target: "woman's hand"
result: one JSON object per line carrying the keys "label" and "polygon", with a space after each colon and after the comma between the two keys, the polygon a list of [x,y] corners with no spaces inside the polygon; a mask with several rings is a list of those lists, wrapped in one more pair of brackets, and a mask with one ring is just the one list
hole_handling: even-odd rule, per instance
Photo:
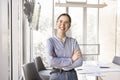
{"label": "woman's hand", "polygon": [[83,57],[82,56],[78,49],[76,49],[73,54],[72,56],[72,60],[73,62],[76,61],[79,57]]}

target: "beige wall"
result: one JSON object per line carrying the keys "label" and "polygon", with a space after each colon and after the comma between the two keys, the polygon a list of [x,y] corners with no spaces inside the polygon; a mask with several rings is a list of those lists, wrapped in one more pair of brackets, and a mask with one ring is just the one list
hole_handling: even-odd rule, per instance
{"label": "beige wall", "polygon": [[120,56],[120,0],[118,0],[117,3],[117,36],[116,41],[117,39],[116,44],[116,55],[119,56]]}
{"label": "beige wall", "polygon": [[8,80],[8,75],[9,77],[8,70],[8,13],[7,15],[8,11],[8,9],[7,2],[8,4],[7,0],[0,0],[0,80]]}
{"label": "beige wall", "polygon": [[106,4],[107,2],[107,7],[100,9],[100,12],[99,21],[100,19],[99,28],[100,26],[99,31],[100,29],[99,35],[99,37],[100,41],[99,39],[100,43],[100,54],[99,59],[100,61],[104,61],[111,62],[113,58],[115,55],[115,36],[116,32],[115,34],[116,26],[116,0],[107,0]]}

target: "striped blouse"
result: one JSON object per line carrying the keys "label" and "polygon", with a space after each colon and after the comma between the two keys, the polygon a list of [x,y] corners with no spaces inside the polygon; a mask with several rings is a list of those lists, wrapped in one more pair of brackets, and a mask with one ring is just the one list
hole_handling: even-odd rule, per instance
{"label": "striped blouse", "polygon": [[81,57],[79,58],[74,62],[72,62],[72,58],[71,58],[74,52],[74,50],[78,49],[80,53],[80,49],[76,39],[74,39],[70,37],[66,37],[64,43],[61,42],[60,39],[59,39],[56,37],[52,37],[48,39],[47,42],[47,52],[49,60],[51,67],[62,69],[67,70],[65,71],[73,69],[77,67],[81,66],[83,61]]}

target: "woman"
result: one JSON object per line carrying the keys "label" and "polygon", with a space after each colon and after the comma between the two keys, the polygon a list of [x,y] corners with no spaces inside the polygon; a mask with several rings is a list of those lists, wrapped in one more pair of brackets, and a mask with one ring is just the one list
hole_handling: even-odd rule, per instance
{"label": "woman", "polygon": [[78,44],[76,40],[76,39],[69,37],[66,36],[66,32],[67,32],[71,25],[71,17],[66,13],[64,13],[60,15],[57,19],[56,25],[57,31],[55,36],[48,39],[47,42],[47,50],[48,56],[50,63],[51,67],[53,67],[54,71],[51,72],[50,80],[78,80],[77,77],[76,71],[73,69],[82,65],[82,55]]}

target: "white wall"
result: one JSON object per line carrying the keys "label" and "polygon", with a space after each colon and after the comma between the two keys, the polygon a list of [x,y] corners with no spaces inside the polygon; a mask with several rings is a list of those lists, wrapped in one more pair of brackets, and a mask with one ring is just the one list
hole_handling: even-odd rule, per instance
{"label": "white wall", "polygon": [[107,7],[100,9],[100,16],[99,16],[100,18],[100,22],[99,26],[100,24],[99,28],[100,26],[99,31],[100,29],[99,33],[99,37],[100,41],[99,39],[100,43],[100,54],[99,59],[100,61],[104,61],[111,62],[113,58],[115,55],[115,36],[116,32],[115,34],[116,26],[116,0],[107,0],[106,4],[107,2]]}
{"label": "white wall", "polygon": [[[11,55],[10,51],[9,51],[11,48],[10,49],[11,45],[9,44],[9,36],[11,32],[8,31],[8,27],[11,29],[11,26],[8,26],[9,25],[8,22],[9,21],[11,25],[11,18],[10,21],[8,20],[10,17],[8,19],[8,15],[11,15],[11,14],[8,14],[8,1],[11,1],[11,0],[0,0],[0,80],[8,80],[12,77],[9,76],[11,76],[9,72],[10,67],[7,66],[11,64],[9,63],[10,61],[8,63],[8,56]],[[12,42],[14,43],[11,43],[12,45],[12,49],[13,61],[13,77],[12,75],[13,79],[11,80],[18,80],[19,76],[18,78],[18,74],[20,73],[18,70],[19,66],[18,68],[18,58],[20,61],[19,57],[21,53],[22,55],[22,46],[21,39],[22,41],[21,30],[22,29],[21,26],[22,24],[20,23],[22,23],[20,15],[22,15],[22,13],[20,13],[20,9],[22,9],[18,6],[22,5],[21,3],[23,2],[20,0],[12,0],[12,41],[13,40]],[[9,11],[11,10],[10,8]],[[21,69],[21,66],[20,67]]]}
{"label": "white wall", "polygon": [[23,44],[22,39],[23,41],[23,34],[22,36],[23,32],[22,29],[23,31],[23,26],[22,15],[23,17],[22,9],[23,11],[22,6],[22,1],[24,0],[12,0],[12,55],[13,65],[12,63],[13,67],[13,80],[19,80],[19,79],[21,76],[22,65],[22,61],[23,57],[21,57],[23,54]]}
{"label": "white wall", "polygon": [[18,56],[19,52],[19,42],[18,44],[19,40],[19,27],[18,16],[19,18],[18,11],[18,0],[12,0],[12,51],[13,59],[12,57],[13,65],[13,80],[18,80],[18,62],[19,56],[18,58],[19,54]]}
{"label": "white wall", "polygon": [[116,55],[119,56],[120,56],[120,0],[117,0],[117,30],[115,31],[117,31],[116,44]]}
{"label": "white wall", "polygon": [[9,54],[8,49],[8,2],[7,1],[9,0],[0,0],[0,80],[8,80],[8,74],[9,76],[8,71],[8,52]]}

